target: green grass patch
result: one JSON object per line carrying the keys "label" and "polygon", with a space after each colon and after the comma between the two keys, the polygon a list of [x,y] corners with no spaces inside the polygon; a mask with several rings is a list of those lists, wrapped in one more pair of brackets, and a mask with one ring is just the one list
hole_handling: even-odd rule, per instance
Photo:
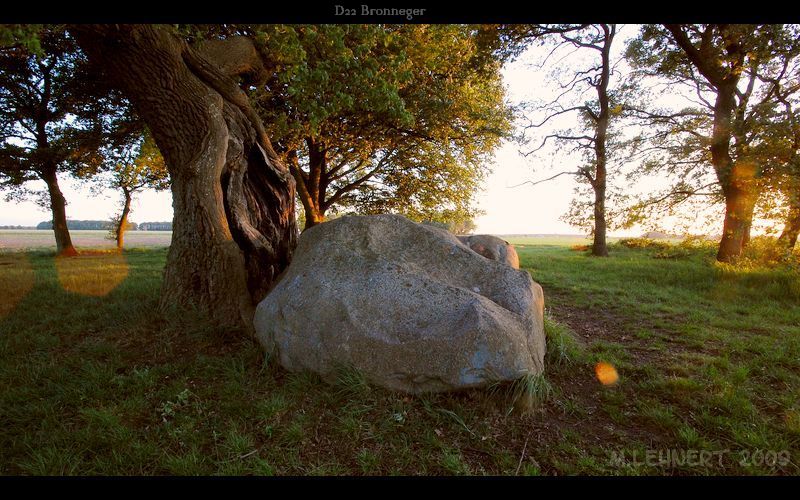
{"label": "green grass patch", "polygon": [[[798,474],[800,447],[800,287],[797,268],[784,256],[770,260],[761,249],[734,265],[719,265],[713,261],[713,249],[701,242],[662,245],[611,244],[609,258],[594,258],[569,248],[586,240],[528,238],[517,243],[522,264],[543,287],[545,296],[546,371],[494,389],[414,396],[371,387],[359,372],[344,366],[330,382],[308,373],[289,373],[265,357],[257,342],[208,327],[200,315],[159,313],[157,306],[166,249],[90,253],[66,267],[48,252],[0,253],[0,387],[0,475],[353,475],[776,474]],[[678,462],[664,450],[722,452],[721,458],[705,463]],[[619,382],[604,386],[595,377],[595,363],[611,363],[619,373]],[[516,404],[524,411],[507,411]]]}

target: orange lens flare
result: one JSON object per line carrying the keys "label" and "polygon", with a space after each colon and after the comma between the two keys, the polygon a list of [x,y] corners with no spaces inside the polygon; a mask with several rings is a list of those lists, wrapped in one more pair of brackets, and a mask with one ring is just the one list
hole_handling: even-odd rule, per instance
{"label": "orange lens flare", "polygon": [[617,383],[619,379],[619,375],[615,367],[608,363],[604,362],[600,362],[595,365],[595,370],[596,378],[604,385],[612,385]]}
{"label": "orange lens flare", "polygon": [[30,291],[33,287],[35,281],[34,272],[28,258],[23,254],[0,254],[0,292],[0,319],[4,318],[11,313]]}
{"label": "orange lens flare", "polygon": [[114,252],[107,253],[83,254],[76,257],[56,257],[55,264],[59,282],[66,291],[88,296],[105,296],[125,280],[129,272],[129,267],[123,254]]}

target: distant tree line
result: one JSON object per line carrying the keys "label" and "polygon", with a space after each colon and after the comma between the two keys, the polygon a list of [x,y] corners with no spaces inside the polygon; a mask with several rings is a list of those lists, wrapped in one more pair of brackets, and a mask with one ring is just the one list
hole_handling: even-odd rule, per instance
{"label": "distant tree line", "polygon": [[[67,220],[66,225],[69,230],[106,230],[111,227],[112,223],[111,221],[91,220]],[[36,227],[39,230],[53,230],[53,221],[44,221],[39,223]]]}
{"label": "distant tree line", "polygon": [[[66,220],[68,230],[105,230],[116,229],[117,225],[116,221],[110,220]],[[172,231],[172,222],[144,222],[140,224],[133,222],[128,222],[126,228],[129,231]],[[53,230],[53,225],[52,221],[42,221],[35,228],[39,230]],[[25,227],[19,226],[2,226],[0,229],[26,229]]]}

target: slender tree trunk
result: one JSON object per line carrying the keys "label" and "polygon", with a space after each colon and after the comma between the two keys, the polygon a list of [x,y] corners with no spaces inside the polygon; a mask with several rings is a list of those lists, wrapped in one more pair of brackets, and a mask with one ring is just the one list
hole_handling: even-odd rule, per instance
{"label": "slender tree trunk", "polygon": [[605,186],[595,188],[594,221],[594,237],[591,254],[597,256],[608,257],[608,252],[606,238],[607,227],[605,213]]}
{"label": "slender tree trunk", "polygon": [[749,220],[745,221],[744,233],[742,239],[742,248],[745,249],[749,244],[751,237],[752,220],[754,209],[755,203],[750,210],[750,215]]}
{"label": "slender tree trunk", "polygon": [[607,155],[606,144],[610,117],[608,88],[610,77],[610,49],[616,30],[616,25],[602,25],[605,35],[601,58],[602,68],[600,80],[596,87],[600,108],[596,123],[595,152],[596,167],[594,177],[591,182],[595,194],[594,209],[594,238],[591,254],[595,256],[608,257],[608,252],[606,238],[606,212],[605,208],[607,179]]}
{"label": "slender tree trunk", "polygon": [[91,59],[101,64],[115,84],[123,90],[152,132],[170,173],[174,213],[173,234],[162,285],[161,309],[169,312],[174,306],[199,310],[219,326],[252,332],[254,306],[265,296],[278,274],[289,264],[297,236],[294,208],[295,184],[291,175],[275,153],[259,119],[237,82],[240,77],[251,80],[263,78],[264,67],[251,41],[241,38],[210,42],[200,47],[191,47],[173,34],[168,26],[150,25],[74,25],[71,29]]}
{"label": "slender tree trunk", "polygon": [[66,211],[66,201],[59,187],[57,177],[56,168],[49,168],[42,172],[41,177],[47,185],[49,194],[52,215],[53,229],[56,241],[57,249],[57,254],[61,256],[74,256],[79,255],[73,245],[67,224]]}
{"label": "slender tree trunk", "polygon": [[131,198],[132,198],[131,193],[128,189],[123,189],[124,199],[124,204],[122,213],[116,229],[116,237],[117,249],[121,251],[124,246],[124,234],[127,229],[128,221],[128,217],[130,212]]}
{"label": "slender tree trunk", "polygon": [[778,243],[789,251],[793,250],[796,244],[800,230],[800,198],[794,200],[794,202],[791,206],[789,213],[785,222],[784,227],[778,239]]}

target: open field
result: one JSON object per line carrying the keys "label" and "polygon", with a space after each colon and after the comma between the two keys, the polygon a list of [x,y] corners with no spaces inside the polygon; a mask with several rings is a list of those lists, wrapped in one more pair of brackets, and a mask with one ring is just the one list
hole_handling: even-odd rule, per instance
{"label": "open field", "polygon": [[[7,250],[24,250],[55,249],[56,245],[53,230],[0,230],[0,251]],[[125,248],[170,246],[172,231],[127,231],[125,235]],[[114,240],[108,239],[109,232],[102,230],[71,230],[70,233],[74,244],[78,250],[82,248],[113,248],[117,245]]]}
{"label": "open field", "polygon": [[[0,474],[258,474],[491,474],[514,475],[618,474],[688,475],[693,474],[798,474],[800,461],[800,272],[797,267],[722,266],[713,262],[713,249],[628,248],[614,244],[609,259],[598,259],[568,248],[576,242],[536,244],[517,240],[521,263],[545,289],[548,342],[546,381],[527,388],[535,405],[531,412],[513,409],[509,389],[414,397],[367,386],[357,373],[343,373],[334,387],[312,375],[287,373],[264,357],[256,342],[206,328],[201,318],[161,316],[155,310],[166,248],[138,249],[119,254],[98,252],[63,261],[46,252],[0,252],[0,428]],[[595,377],[596,362],[612,363],[621,375],[618,384],[604,387]]]}

